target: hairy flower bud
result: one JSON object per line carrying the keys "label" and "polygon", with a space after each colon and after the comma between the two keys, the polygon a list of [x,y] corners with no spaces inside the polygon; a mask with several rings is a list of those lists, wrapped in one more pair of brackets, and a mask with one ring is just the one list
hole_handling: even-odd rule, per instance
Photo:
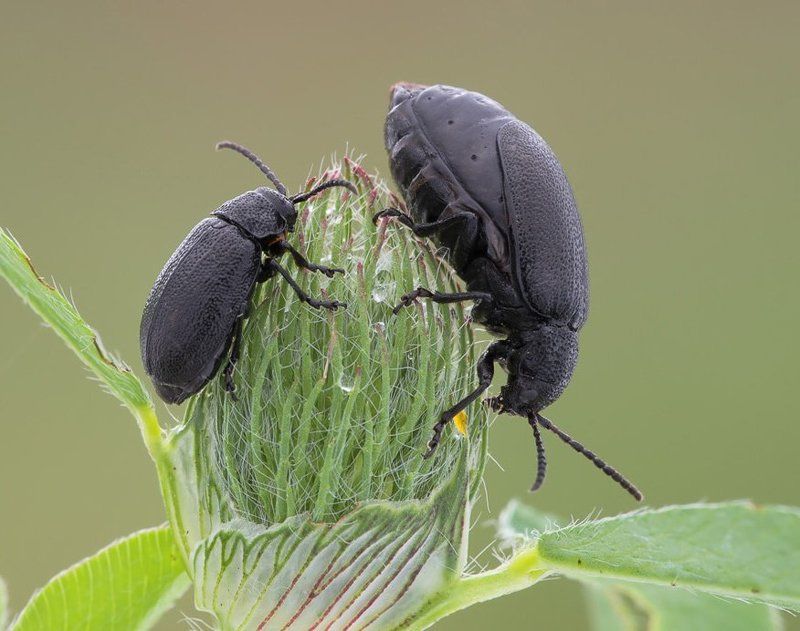
{"label": "hairy flower bud", "polygon": [[332,312],[310,308],[278,277],[258,288],[244,330],[241,355],[235,370],[236,400],[225,391],[220,377],[191,403],[184,426],[173,437],[175,467],[180,472],[173,523],[179,523],[188,564],[194,569],[197,606],[214,613],[223,628],[388,628],[409,624],[431,596],[461,574],[465,561],[469,509],[482,475],[486,451],[486,421],[480,405],[448,430],[434,458],[422,458],[432,427],[445,407],[466,393],[473,379],[472,335],[461,306],[418,303],[392,316],[392,307],[403,293],[419,286],[455,290],[455,275],[429,246],[398,224],[371,221],[371,214],[390,204],[388,191],[347,158],[322,176],[344,175],[358,183],[359,196],[330,190],[307,203],[290,238],[311,261],[345,269],[334,277],[298,270],[294,278],[307,293],[347,302],[347,308]]}

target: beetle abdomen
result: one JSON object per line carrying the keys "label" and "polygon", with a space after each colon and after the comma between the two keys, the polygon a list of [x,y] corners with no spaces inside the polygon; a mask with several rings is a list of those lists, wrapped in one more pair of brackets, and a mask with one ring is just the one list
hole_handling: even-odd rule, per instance
{"label": "beetle abdomen", "polygon": [[[392,92],[392,108],[386,120],[385,141],[390,157],[390,169],[408,204],[414,219],[420,223],[433,222],[458,212],[468,212],[477,216],[483,224],[480,238],[469,251],[458,251],[464,261],[452,261],[457,269],[470,258],[487,256],[503,268],[507,268],[508,252],[508,223],[503,204],[503,183],[496,141],[497,131],[514,117],[498,104],[480,94],[453,87],[438,85],[427,88],[398,84]],[[457,230],[441,232],[437,240],[452,251],[461,233]]]}
{"label": "beetle abdomen", "polygon": [[417,223],[434,222],[464,211],[480,218],[479,234],[467,246],[462,226],[441,230],[435,238],[451,251],[451,263],[462,274],[471,261],[485,256],[514,280],[531,310],[543,318],[578,330],[586,320],[588,305],[588,284],[587,263],[581,223],[569,183],[555,154],[539,135],[496,102],[478,93],[442,85],[428,87],[400,84],[392,90],[392,109],[387,117],[385,136],[391,170]]}
{"label": "beetle abdomen", "polygon": [[143,362],[161,397],[171,403],[179,403],[202,388],[212,377],[227,354],[236,320],[244,314],[257,277],[260,263],[260,249],[236,227],[219,218],[207,218],[196,225],[170,258],[159,275],[145,306],[140,329],[140,342]]}
{"label": "beetle abdomen", "polygon": [[588,307],[588,272],[582,226],[570,185],[558,160],[548,145],[536,132],[523,122],[515,120],[500,128],[497,138],[497,144],[502,164],[505,199],[512,226],[511,241],[516,279],[531,307],[537,312],[555,321],[564,323],[577,331],[586,319]]}

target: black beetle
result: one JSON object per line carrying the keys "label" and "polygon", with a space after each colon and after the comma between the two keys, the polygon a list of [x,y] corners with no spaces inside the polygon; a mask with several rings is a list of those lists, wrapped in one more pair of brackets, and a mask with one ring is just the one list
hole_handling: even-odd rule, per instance
{"label": "black beetle", "polygon": [[549,429],[590,460],[640,501],[643,495],[627,479],[539,413],[557,399],[568,384],[578,357],[578,331],[586,320],[588,305],[588,275],[583,233],[572,191],[562,168],[549,146],[536,132],[496,102],[476,92],[443,85],[427,86],[403,83],[393,86],[385,130],[385,143],[390,156],[390,169],[412,215],[390,207],[374,217],[395,217],[421,237],[433,237],[466,285],[468,292],[444,294],[421,287],[403,296],[394,313],[420,297],[443,303],[476,300],[471,318],[505,339],[492,343],[477,364],[479,387],[443,413],[435,426],[426,457],[434,453],[446,424],[491,385],[495,361],[508,371],[508,379],[499,396],[486,401],[496,411],[525,416],[533,429],[539,464],[533,491],[542,484],[547,466],[538,426]]}
{"label": "black beetle", "polygon": [[157,278],[145,305],[140,326],[140,348],[144,366],[161,398],[168,403],[180,403],[203,388],[217,372],[231,348],[225,372],[225,388],[233,394],[232,372],[238,358],[241,329],[256,284],[279,274],[287,281],[301,300],[316,308],[334,309],[347,306],[336,301],[317,300],[307,295],[276,260],[287,251],[299,267],[331,276],[340,270],[310,263],[286,241],[287,234],[293,231],[297,217],[295,205],[330,187],[344,187],[356,194],[355,187],[343,179],[326,180],[308,192],[289,197],[285,187],[265,163],[248,149],[232,142],[220,142],[216,149],[229,148],[243,155],[256,165],[278,190],[260,187],[228,201],[195,226],[169,259]]}

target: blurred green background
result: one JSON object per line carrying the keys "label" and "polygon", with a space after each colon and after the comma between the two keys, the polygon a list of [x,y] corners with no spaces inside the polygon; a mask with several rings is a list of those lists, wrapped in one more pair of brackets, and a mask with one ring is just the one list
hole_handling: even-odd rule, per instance
{"label": "blurred green background", "polygon": [[[552,418],[635,480],[646,491],[648,505],[748,497],[766,503],[800,504],[798,364],[800,196],[798,151],[800,140],[800,5],[796,2],[545,3],[535,2],[262,3],[156,2],[7,2],[0,4],[0,221],[22,241],[43,274],[54,275],[111,347],[139,369],[138,326],[144,298],[164,261],[191,226],[219,203],[262,182],[242,161],[212,151],[217,139],[237,139],[255,148],[294,190],[327,154],[353,147],[368,154],[366,166],[387,172],[381,134],[390,83],[400,80],[449,83],[482,91],[499,100],[548,139],[564,163],[582,211],[590,257],[592,305],[577,373],[566,395],[550,410]],[[75,359],[6,288],[0,288],[0,574],[8,578],[15,610],[50,576],[115,538],[164,520],[156,479],[132,419],[91,381]],[[633,508],[629,498],[549,435],[549,481],[538,495],[527,498],[536,458],[527,425],[504,416],[492,427],[487,499],[476,508],[475,552],[490,540],[490,523],[509,498],[518,496],[560,515],[611,514]],[[529,591],[466,611],[440,624],[440,629],[584,628],[587,624],[579,587],[551,580]],[[186,601],[161,628],[184,628],[192,606]]]}

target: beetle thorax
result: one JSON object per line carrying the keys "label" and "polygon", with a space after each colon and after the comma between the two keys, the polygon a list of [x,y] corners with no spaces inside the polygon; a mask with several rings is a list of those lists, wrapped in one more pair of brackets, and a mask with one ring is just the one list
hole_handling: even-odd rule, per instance
{"label": "beetle thorax", "polygon": [[542,410],[557,399],[570,381],[578,356],[578,334],[567,327],[545,325],[535,330],[526,332],[518,340],[519,346],[512,351],[506,365],[509,375],[507,385],[501,389],[501,398],[504,408],[509,411],[524,415],[532,411]]}
{"label": "beetle thorax", "polygon": [[213,214],[220,217],[237,226],[253,239],[263,244],[267,244],[280,235],[293,230],[297,215],[294,205],[288,198],[274,190],[263,187],[242,194],[220,206]]}

